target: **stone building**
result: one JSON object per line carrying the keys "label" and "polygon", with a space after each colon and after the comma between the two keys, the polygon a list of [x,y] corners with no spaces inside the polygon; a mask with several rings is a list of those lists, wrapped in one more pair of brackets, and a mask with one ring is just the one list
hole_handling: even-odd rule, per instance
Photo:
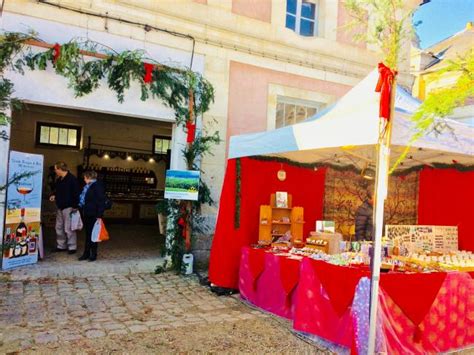
{"label": "stone building", "polygon": [[[142,49],[152,58],[170,66],[187,67],[204,75],[215,87],[215,102],[202,118],[202,125],[211,131],[218,130],[224,142],[201,163],[214,198],[218,202],[225,167],[227,140],[232,135],[271,129],[299,122],[323,109],[334,102],[376,67],[379,56],[364,44],[354,43],[353,36],[341,27],[350,20],[341,0],[178,0],[174,1],[114,0],[89,1],[85,0],[16,0],[5,2],[1,19],[1,29],[8,31],[36,31],[39,38],[49,43],[64,43],[74,38],[91,39],[115,50]],[[140,101],[138,85],[132,87],[126,95],[124,104],[118,103],[113,93],[102,87],[86,97],[75,98],[64,79],[49,68],[45,71],[27,72],[23,75],[11,73],[15,88],[15,95],[26,103],[26,111],[14,113],[11,148],[45,155],[45,169],[60,158],[70,161],[74,168],[83,162],[83,152],[90,136],[93,144],[139,151],[151,150],[155,135],[171,150],[171,168],[181,169],[184,165],[180,152],[185,142],[185,134],[173,124],[173,112],[158,101]],[[62,150],[49,141],[41,145],[39,130],[58,130],[71,125],[80,128],[73,149]],[[139,207],[140,212],[132,212],[133,207],[122,207],[117,216],[135,220],[153,215],[153,207]],[[144,160],[138,167],[156,171],[157,189],[162,188],[165,165],[162,161],[152,167]],[[94,156],[94,165],[127,167],[127,160],[104,161],[104,156]],[[202,210],[212,226],[217,210],[215,206]],[[202,238],[197,248],[206,249],[211,237]]]}

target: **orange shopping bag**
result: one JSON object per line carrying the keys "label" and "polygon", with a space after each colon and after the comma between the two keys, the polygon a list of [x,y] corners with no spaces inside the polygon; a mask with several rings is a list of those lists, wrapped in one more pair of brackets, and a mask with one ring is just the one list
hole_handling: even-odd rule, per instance
{"label": "orange shopping bag", "polygon": [[100,242],[104,241],[109,240],[109,236],[108,232],[105,227],[105,225],[102,219],[98,218],[95,223],[93,229],[91,237],[92,242]]}

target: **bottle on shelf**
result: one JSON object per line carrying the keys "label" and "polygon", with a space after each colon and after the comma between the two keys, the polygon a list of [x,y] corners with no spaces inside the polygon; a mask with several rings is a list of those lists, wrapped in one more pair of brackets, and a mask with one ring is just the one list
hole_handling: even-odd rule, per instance
{"label": "bottle on shelf", "polygon": [[12,242],[11,237],[11,228],[7,227],[9,228],[6,228],[5,241],[4,241],[6,246],[8,246],[4,249],[3,253],[4,257],[9,257],[11,245],[9,244]]}
{"label": "bottle on shelf", "polygon": [[29,235],[28,250],[29,253],[35,253],[37,248],[37,240],[35,231],[30,228],[32,227],[29,227],[30,231]]}
{"label": "bottle on shelf", "polygon": [[16,229],[16,237],[17,241],[25,236],[27,232],[27,226],[24,221],[25,217],[25,208],[22,208],[21,211],[21,219]]}

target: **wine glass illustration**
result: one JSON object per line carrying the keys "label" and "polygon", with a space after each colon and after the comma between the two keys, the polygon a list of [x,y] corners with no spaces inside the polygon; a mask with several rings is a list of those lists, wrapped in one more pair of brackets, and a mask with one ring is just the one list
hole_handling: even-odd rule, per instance
{"label": "wine glass illustration", "polygon": [[34,190],[34,180],[32,176],[28,177],[25,177],[19,180],[16,185],[17,192],[23,195],[23,203],[25,206],[26,202],[26,196]]}

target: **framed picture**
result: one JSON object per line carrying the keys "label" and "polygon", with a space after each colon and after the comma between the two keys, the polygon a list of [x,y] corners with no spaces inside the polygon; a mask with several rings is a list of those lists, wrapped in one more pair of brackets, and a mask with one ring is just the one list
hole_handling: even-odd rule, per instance
{"label": "framed picture", "polygon": [[331,233],[335,233],[335,221],[323,221],[320,220],[316,221],[316,232],[322,232]]}
{"label": "framed picture", "polygon": [[288,193],[286,192],[276,192],[275,201],[276,199],[276,207],[279,208],[288,208]]}
{"label": "framed picture", "polygon": [[198,200],[198,196],[200,176],[200,171],[172,170],[167,170],[166,173],[165,188],[165,192],[164,197],[167,199],[190,200],[194,201]]}

